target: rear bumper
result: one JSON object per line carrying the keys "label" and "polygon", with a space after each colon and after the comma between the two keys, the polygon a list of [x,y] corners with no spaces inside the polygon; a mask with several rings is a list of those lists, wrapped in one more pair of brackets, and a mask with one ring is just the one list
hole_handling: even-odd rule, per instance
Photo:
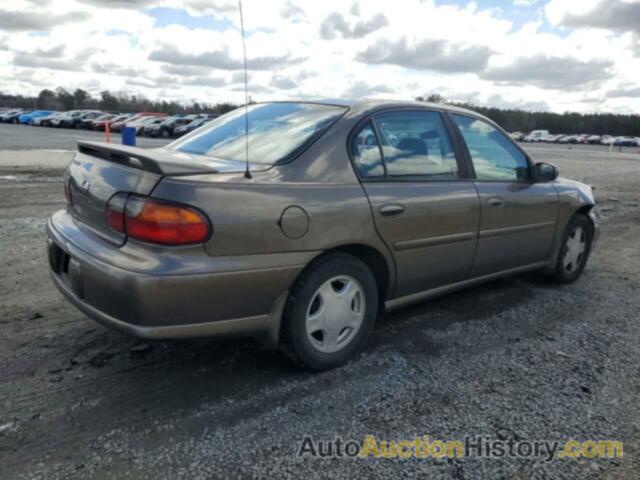
{"label": "rear bumper", "polygon": [[277,346],[279,326],[279,320],[286,295],[275,306],[273,314],[261,315],[243,318],[191,324],[156,326],[141,326],[122,321],[96,308],[84,301],[57,275],[52,272],[51,276],[55,285],[67,300],[79,310],[97,322],[107,327],[135,337],[156,340],[215,336],[216,337],[255,337],[263,343],[273,347]]}
{"label": "rear bumper", "polygon": [[152,339],[164,339],[209,336],[251,336],[272,347],[277,345],[282,311],[288,289],[305,264],[296,253],[289,258],[284,257],[278,266],[273,266],[273,258],[268,261],[272,268],[260,268],[266,264],[259,258],[255,259],[255,268],[247,268],[247,259],[239,257],[221,259],[208,256],[202,249],[202,257],[192,273],[188,268],[194,264],[193,258],[181,265],[180,258],[172,249],[166,264],[175,265],[174,270],[166,269],[160,274],[129,270],[121,267],[128,262],[138,268],[130,253],[94,238],[80,228],[71,231],[70,224],[74,223],[69,214],[63,211],[54,215],[49,221],[47,229],[47,244],[50,271],[54,284],[67,300],[85,314],[103,325],[137,337]]}

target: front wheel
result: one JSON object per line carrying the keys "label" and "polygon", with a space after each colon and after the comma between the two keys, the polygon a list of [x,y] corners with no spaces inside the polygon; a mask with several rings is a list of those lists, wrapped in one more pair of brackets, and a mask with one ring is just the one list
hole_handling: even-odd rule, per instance
{"label": "front wheel", "polygon": [[306,269],[291,290],[283,315],[283,325],[281,335],[281,348],[284,353],[297,363],[312,370],[327,370],[345,363],[363,347],[376,319],[378,308],[378,291],[375,279],[371,271],[365,263],[350,255],[338,253],[320,259]]}
{"label": "front wheel", "polygon": [[577,280],[582,273],[586,265],[590,253],[593,236],[593,227],[590,220],[585,215],[576,214],[569,222],[564,233],[562,247],[559,253],[553,277],[555,281],[562,283],[569,283]]}

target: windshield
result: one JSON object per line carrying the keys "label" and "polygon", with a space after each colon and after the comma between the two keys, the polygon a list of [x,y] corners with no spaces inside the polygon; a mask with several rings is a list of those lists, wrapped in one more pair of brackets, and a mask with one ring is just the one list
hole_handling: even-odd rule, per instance
{"label": "windshield", "polygon": [[163,125],[170,125],[178,120],[181,117],[167,117],[169,118],[165,118],[161,123]]}
{"label": "windshield", "polygon": [[[248,108],[249,139],[249,158],[252,163],[271,165],[285,159],[294,154],[310,140],[317,137],[347,110],[343,107],[306,103],[271,103],[253,105]],[[245,148],[245,108],[239,108],[212,121],[202,128],[167,147],[181,152],[205,155],[227,160],[244,161],[246,157]]]}
{"label": "windshield", "polygon": [[127,125],[138,125],[146,123],[151,121],[154,120],[154,117],[145,116],[143,117],[134,118],[134,119],[127,122]]}
{"label": "windshield", "polygon": [[207,123],[207,119],[198,119],[191,122],[193,123],[190,124],[188,125],[197,127]]}

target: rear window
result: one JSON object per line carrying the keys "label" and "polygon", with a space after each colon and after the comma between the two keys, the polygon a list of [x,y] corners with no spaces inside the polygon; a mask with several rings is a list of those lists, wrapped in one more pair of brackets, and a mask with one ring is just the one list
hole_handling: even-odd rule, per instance
{"label": "rear window", "polygon": [[[337,106],[306,103],[271,103],[253,105],[248,108],[249,146],[249,159],[253,163],[270,165],[287,160],[324,132],[330,125],[346,112],[346,108]],[[168,147],[181,152],[211,156],[220,159],[238,161],[244,161],[246,157],[245,120],[245,108],[239,108],[210,122],[204,127],[173,143]]]}

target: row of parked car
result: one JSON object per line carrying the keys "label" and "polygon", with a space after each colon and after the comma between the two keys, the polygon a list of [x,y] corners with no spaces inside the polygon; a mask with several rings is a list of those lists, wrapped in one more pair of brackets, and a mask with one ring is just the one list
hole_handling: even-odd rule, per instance
{"label": "row of parked car", "polygon": [[137,135],[153,137],[174,138],[184,135],[217,117],[217,114],[196,114],[169,116],[165,113],[152,112],[130,113],[107,113],[96,110],[74,110],[61,112],[42,110],[7,109],[0,112],[0,122],[45,127],[86,129],[104,131],[108,123],[110,131],[119,132],[125,127],[134,128]]}
{"label": "row of parked car", "polygon": [[571,144],[589,144],[596,145],[617,146],[640,147],[640,137],[634,137],[603,135],[575,134],[574,135],[556,134],[552,134],[547,130],[535,130],[528,134],[520,132],[515,132],[511,133],[512,138],[519,142]]}

